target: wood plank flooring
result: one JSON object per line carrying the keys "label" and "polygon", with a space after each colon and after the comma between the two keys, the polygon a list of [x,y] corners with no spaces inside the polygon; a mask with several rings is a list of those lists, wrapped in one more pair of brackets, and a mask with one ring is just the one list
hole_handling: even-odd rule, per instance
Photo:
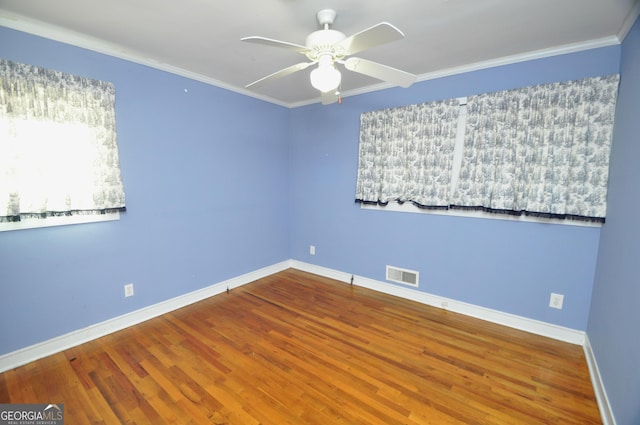
{"label": "wood plank flooring", "polygon": [[0,403],[64,403],[66,424],[323,424],[441,424],[601,424],[600,418],[582,348],[401,299],[294,270],[287,270],[130,328],[0,374]]}

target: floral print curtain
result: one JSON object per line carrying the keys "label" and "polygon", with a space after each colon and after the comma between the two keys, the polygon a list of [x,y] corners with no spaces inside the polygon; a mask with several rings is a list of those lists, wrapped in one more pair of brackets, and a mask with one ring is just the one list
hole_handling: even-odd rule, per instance
{"label": "floral print curtain", "polygon": [[449,204],[452,165],[455,145],[458,113],[458,100],[447,100],[365,113],[361,115],[361,124],[356,201],[366,203],[411,202],[421,207],[438,208],[446,208]]}
{"label": "floral print curtain", "polygon": [[125,206],[125,196],[120,172],[115,120],[115,89],[111,83],[75,76],[34,66],[4,60],[0,60],[0,221],[17,221],[26,217],[44,218],[48,216],[102,213],[106,211],[123,210]]}
{"label": "floral print curtain", "polygon": [[[609,160],[619,76],[614,75],[559,83],[548,84],[467,97],[465,125],[457,140],[463,143],[456,148],[456,130],[460,107],[455,99],[370,112],[361,115],[361,123],[356,201],[366,203],[411,202],[424,208],[441,208],[474,209],[500,213],[603,222],[605,218]],[[453,177],[454,152],[461,152],[459,172]]]}
{"label": "floral print curtain", "polygon": [[464,150],[458,183],[452,202],[453,206],[499,212],[549,217],[604,221],[606,213],[606,200],[610,151],[619,75],[548,84],[468,97]]}

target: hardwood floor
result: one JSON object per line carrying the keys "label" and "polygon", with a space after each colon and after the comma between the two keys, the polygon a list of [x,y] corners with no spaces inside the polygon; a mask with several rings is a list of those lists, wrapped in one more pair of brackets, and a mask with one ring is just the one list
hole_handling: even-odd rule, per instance
{"label": "hardwood floor", "polygon": [[66,424],[369,424],[597,424],[601,422],[582,348],[294,270],[287,270],[133,327],[0,374],[0,403],[64,403]]}

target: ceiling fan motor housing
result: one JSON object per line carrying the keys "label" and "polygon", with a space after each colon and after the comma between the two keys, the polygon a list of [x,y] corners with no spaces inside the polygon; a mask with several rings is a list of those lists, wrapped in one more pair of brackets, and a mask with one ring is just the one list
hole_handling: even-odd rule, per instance
{"label": "ceiling fan motor housing", "polygon": [[[342,41],[346,38],[345,34],[339,31],[330,29],[323,30],[319,30],[312,33],[307,36],[305,44],[306,47],[313,52],[321,53],[322,52],[332,52],[336,44]],[[338,54],[341,52],[336,52],[334,53]],[[313,61],[315,59],[310,57]]]}
{"label": "ceiling fan motor housing", "polygon": [[324,28],[308,35],[305,42],[305,46],[309,49],[306,56],[311,60],[317,61],[320,56],[324,54],[331,54],[334,59],[340,59],[344,56],[344,52],[336,51],[340,48],[336,44],[346,39],[346,35],[339,31],[328,28],[333,24],[337,15],[335,10],[329,9],[319,10],[316,16],[319,24]]}

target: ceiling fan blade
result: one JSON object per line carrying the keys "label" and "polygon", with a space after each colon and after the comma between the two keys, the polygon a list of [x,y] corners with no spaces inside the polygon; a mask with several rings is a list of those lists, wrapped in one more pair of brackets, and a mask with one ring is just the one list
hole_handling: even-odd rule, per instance
{"label": "ceiling fan blade", "polygon": [[257,36],[252,36],[248,37],[241,38],[241,41],[281,48],[284,48],[289,50],[293,50],[300,53],[304,53],[308,50],[306,46],[301,45],[293,43]]}
{"label": "ceiling fan blade", "polygon": [[321,92],[321,104],[326,105],[338,102],[339,98],[339,96],[335,90],[333,91],[325,92]]}
{"label": "ceiling fan blade", "polygon": [[351,55],[358,52],[377,46],[402,39],[404,38],[404,34],[394,26],[386,22],[382,22],[353,35],[336,44],[337,46],[341,46],[345,51],[345,55]]}
{"label": "ceiling fan blade", "polygon": [[376,78],[380,80],[388,82],[401,87],[408,87],[416,81],[417,77],[413,74],[371,61],[359,58],[352,57],[343,62],[346,69],[355,72]]}
{"label": "ceiling fan blade", "polygon": [[305,69],[315,62],[303,62],[288,67],[266,76],[245,86],[245,88],[255,87],[260,85],[266,81],[283,77],[291,74]]}

